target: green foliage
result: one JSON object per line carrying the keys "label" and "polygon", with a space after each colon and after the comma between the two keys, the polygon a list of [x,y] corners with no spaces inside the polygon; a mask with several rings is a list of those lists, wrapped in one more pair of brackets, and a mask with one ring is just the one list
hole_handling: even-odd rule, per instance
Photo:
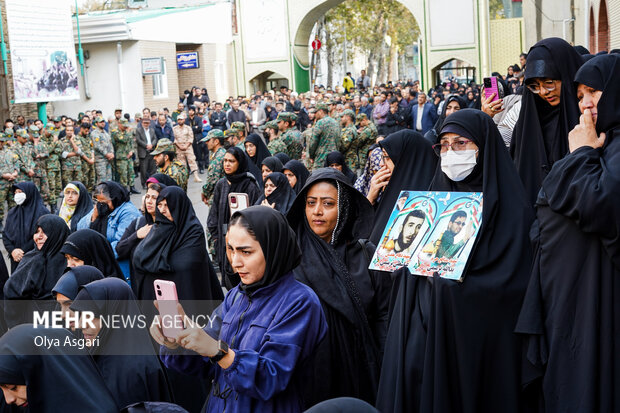
{"label": "green foliage", "polygon": [[[382,35],[384,27],[381,25],[387,25],[387,34],[400,52],[411,46],[420,35],[419,27],[412,14],[403,4],[396,0],[348,0],[330,10],[325,16],[325,30],[330,32],[329,44],[325,45],[340,50],[344,47],[345,31],[347,40],[348,50],[355,51],[368,55],[386,46]],[[340,64],[342,59],[340,53],[336,53],[335,60]],[[348,56],[352,59],[355,53],[349,53]]]}
{"label": "green foliage", "polygon": [[505,18],[505,14],[503,1],[501,0],[489,0],[489,11],[490,19],[498,19]]}

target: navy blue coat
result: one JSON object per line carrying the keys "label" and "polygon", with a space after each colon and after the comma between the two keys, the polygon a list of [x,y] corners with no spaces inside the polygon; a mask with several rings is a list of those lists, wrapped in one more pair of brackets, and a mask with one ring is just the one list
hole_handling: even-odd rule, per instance
{"label": "navy blue coat", "polygon": [[171,126],[167,123],[166,123],[163,128],[158,124],[155,127],[155,132],[158,140],[165,138],[169,139],[170,141],[174,141],[174,135]]}
{"label": "navy blue coat", "polygon": [[[428,102],[424,105],[423,109],[422,128],[421,133],[424,134],[433,127],[438,118],[437,109],[432,103]],[[416,126],[418,113],[419,104],[414,103],[411,109],[411,113],[412,129],[416,130]]]}
{"label": "navy blue coat", "polygon": [[[327,332],[327,324],[318,297],[309,287],[295,280],[293,273],[288,273],[275,282],[257,290],[250,297],[238,286],[229,291],[219,309],[222,321],[219,336],[235,353],[234,362],[224,371],[219,365],[186,350],[170,350],[162,346],[159,355],[166,366],[183,373],[213,379],[213,383],[205,411],[212,412],[265,412],[286,412],[293,413],[303,411],[302,389],[314,351]],[[205,331],[213,337],[218,337],[215,327],[207,324]]]}

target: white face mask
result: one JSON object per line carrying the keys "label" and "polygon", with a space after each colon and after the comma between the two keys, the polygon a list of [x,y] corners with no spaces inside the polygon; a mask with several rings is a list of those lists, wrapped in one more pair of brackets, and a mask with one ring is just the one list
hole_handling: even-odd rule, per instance
{"label": "white face mask", "polygon": [[18,193],[17,192],[14,196],[14,200],[17,205],[19,205],[23,204],[26,199],[26,194],[22,192]]}
{"label": "white face mask", "polygon": [[468,176],[469,176],[477,164],[476,157],[477,150],[472,150],[459,151],[458,153],[450,150],[441,154],[441,169],[451,180],[456,182],[464,180]]}

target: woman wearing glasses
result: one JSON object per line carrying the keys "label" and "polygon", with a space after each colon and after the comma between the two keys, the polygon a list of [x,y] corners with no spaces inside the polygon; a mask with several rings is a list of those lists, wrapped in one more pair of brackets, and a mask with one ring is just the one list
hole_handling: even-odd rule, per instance
{"label": "woman wearing glasses", "polygon": [[[438,142],[434,147],[440,161],[440,167],[436,170],[430,190],[456,192],[482,192],[484,201],[481,226],[465,268],[463,281],[459,282],[439,277],[427,277],[411,274],[406,267],[395,273],[397,293],[387,335],[376,407],[381,411],[434,412],[521,412],[520,342],[513,331],[529,277],[531,254],[529,230],[533,218],[518,175],[493,120],[481,111],[465,108],[449,116],[442,127]],[[461,218],[455,216],[452,231],[464,231]]]}
{"label": "woman wearing glasses", "polygon": [[549,38],[538,42],[529,50],[525,75],[525,84],[519,117],[514,130],[510,147],[510,151],[526,191],[529,205],[533,207],[543,180],[555,162],[563,158],[568,152],[568,134],[579,121],[579,110],[573,80],[577,71],[584,61],[570,44],[560,38]]}

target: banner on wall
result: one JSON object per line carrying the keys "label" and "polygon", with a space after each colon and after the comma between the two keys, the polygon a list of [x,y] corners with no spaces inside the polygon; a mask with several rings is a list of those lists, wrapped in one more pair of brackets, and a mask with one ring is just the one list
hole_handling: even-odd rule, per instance
{"label": "banner on wall", "polygon": [[14,90],[14,103],[43,102],[80,99],[78,87],[78,74],[70,2],[66,0],[5,0]]}

